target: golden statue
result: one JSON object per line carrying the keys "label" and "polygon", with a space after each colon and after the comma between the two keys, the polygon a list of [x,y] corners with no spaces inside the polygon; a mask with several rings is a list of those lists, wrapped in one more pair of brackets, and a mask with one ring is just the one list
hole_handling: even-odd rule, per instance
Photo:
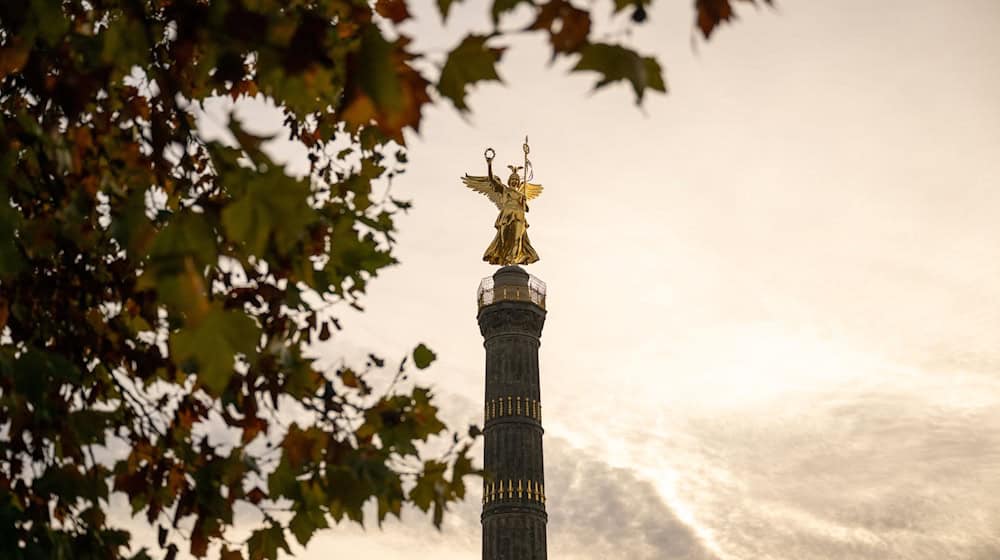
{"label": "golden statue", "polygon": [[[534,263],[540,259],[531,245],[527,235],[528,225],[524,214],[529,211],[527,201],[536,198],[543,190],[541,185],[530,183],[533,178],[533,169],[528,159],[529,149],[527,136],[523,145],[524,157],[524,166],[507,165],[511,172],[505,186],[493,173],[491,165],[496,152],[490,147],[483,153],[487,163],[488,176],[471,176],[467,174],[461,179],[466,186],[488,197],[501,212],[495,222],[496,236],[484,253],[483,260],[496,265],[517,265]],[[523,180],[517,172],[524,169],[525,176]]]}

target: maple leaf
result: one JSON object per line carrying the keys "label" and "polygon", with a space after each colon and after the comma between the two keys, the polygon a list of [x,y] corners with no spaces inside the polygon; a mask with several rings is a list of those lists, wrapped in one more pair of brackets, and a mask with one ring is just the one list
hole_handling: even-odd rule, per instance
{"label": "maple leaf", "polygon": [[570,53],[578,51],[587,41],[591,26],[591,20],[589,12],[575,7],[569,2],[565,0],[551,0],[542,6],[535,21],[529,28],[533,30],[545,30],[549,32],[550,42],[553,48],[553,55],[561,53]]}
{"label": "maple leaf", "polygon": [[427,90],[429,82],[409,64],[415,57],[405,49],[410,40],[402,35],[393,43],[388,43],[373,24],[371,30],[362,32],[362,48],[349,59],[353,78],[349,79],[338,112],[351,131],[359,131],[372,124],[387,137],[401,144],[405,144],[402,132],[405,128],[419,129],[422,106],[431,101]]}
{"label": "maple leaf", "polygon": [[407,5],[406,0],[377,0],[375,4],[375,9],[378,14],[389,19],[395,23],[400,23],[411,17]]}
{"label": "maple leaf", "polygon": [[452,4],[459,0],[437,0],[437,6],[442,18],[442,21],[447,21],[448,15],[450,11]]}
{"label": "maple leaf", "polygon": [[572,71],[595,71],[603,75],[595,85],[596,90],[616,81],[625,80],[631,84],[636,96],[636,103],[641,104],[646,89],[662,92],[666,91],[661,69],[654,57],[643,57],[634,51],[623,46],[604,44],[589,44],[581,50],[581,57]]}
{"label": "maple leaf", "polygon": [[419,369],[426,369],[436,358],[436,354],[423,344],[419,344],[413,351],[413,357],[415,365]]}
{"label": "maple leaf", "polygon": [[[736,18],[736,15],[732,5],[733,0],[696,0],[695,4],[696,10],[696,23],[706,39],[710,37],[715,28],[724,23]],[[738,0],[752,4],[756,4],[757,0]],[[773,0],[763,0],[763,2],[769,5],[773,5]]]}
{"label": "maple leaf", "polygon": [[204,317],[200,324],[175,332],[170,338],[170,349],[175,361],[186,365],[197,373],[200,382],[210,394],[218,395],[225,389],[234,371],[234,358],[237,354],[252,355],[255,350],[260,330],[254,321],[243,313],[238,311],[229,311],[215,308]]}
{"label": "maple leaf", "polygon": [[505,49],[486,46],[488,36],[469,35],[453,50],[449,54],[441,73],[437,87],[440,93],[451,100],[458,110],[465,112],[469,109],[465,101],[468,86],[481,81],[502,81],[496,70],[496,65]]}
{"label": "maple leaf", "polygon": [[31,47],[30,43],[24,41],[22,37],[14,37],[9,44],[0,48],[0,80],[3,80],[6,76],[17,73],[20,71],[27,61],[30,53]]}
{"label": "maple leaf", "polygon": [[498,23],[501,15],[513,10],[519,5],[523,3],[529,4],[533,4],[532,0],[495,0],[491,9],[491,19],[495,27]]}

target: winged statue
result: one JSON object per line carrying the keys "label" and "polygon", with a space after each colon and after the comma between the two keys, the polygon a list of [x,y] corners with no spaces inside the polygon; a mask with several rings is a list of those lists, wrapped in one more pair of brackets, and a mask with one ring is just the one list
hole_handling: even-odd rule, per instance
{"label": "winged statue", "polygon": [[[539,260],[539,256],[530,243],[527,233],[528,226],[525,215],[529,210],[527,202],[539,196],[543,189],[541,185],[529,182],[533,179],[533,171],[528,155],[530,151],[526,137],[523,147],[524,157],[524,166],[507,165],[511,172],[505,185],[493,172],[492,163],[496,152],[490,147],[484,153],[487,165],[487,176],[466,175],[461,179],[467,187],[486,196],[498,207],[499,214],[495,222],[496,234],[493,240],[484,253],[483,260],[492,264],[504,266],[511,265],[531,264]],[[524,178],[518,173],[524,171]]]}

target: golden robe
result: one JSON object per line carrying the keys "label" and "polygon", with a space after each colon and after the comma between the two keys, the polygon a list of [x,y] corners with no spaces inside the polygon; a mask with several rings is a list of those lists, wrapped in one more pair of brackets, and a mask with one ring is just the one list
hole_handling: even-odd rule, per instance
{"label": "golden robe", "polygon": [[534,263],[539,260],[539,256],[531,245],[527,233],[528,226],[525,215],[528,210],[525,194],[516,189],[505,187],[502,194],[498,193],[501,198],[500,205],[500,213],[495,223],[496,235],[484,254],[483,260],[493,265],[517,265]]}

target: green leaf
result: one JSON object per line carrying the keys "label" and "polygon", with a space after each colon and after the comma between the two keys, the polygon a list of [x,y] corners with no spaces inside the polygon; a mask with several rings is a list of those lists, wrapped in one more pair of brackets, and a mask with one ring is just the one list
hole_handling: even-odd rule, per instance
{"label": "green leaf", "polygon": [[445,463],[431,460],[424,463],[424,470],[418,477],[416,482],[409,495],[410,500],[420,509],[425,512],[433,506],[433,522],[436,527],[440,528],[442,522],[445,505],[448,499],[447,491],[450,486],[444,476],[447,467]]}
{"label": "green leaf", "polygon": [[460,451],[452,466],[452,475],[451,490],[454,496],[462,500],[465,495],[465,489],[464,476],[478,474],[479,472],[473,465],[472,460],[468,452],[472,445],[468,445]]}
{"label": "green leaf", "polygon": [[12,235],[4,235],[8,232],[4,232],[5,226],[0,224],[0,278],[15,275],[23,269],[23,261],[17,249]]}
{"label": "green leaf", "polygon": [[666,92],[666,85],[662,73],[662,69],[658,61],[653,57],[643,57],[643,62],[648,88],[661,92]]}
{"label": "green leaf", "polygon": [[603,75],[595,85],[596,90],[616,81],[625,80],[631,83],[636,96],[636,103],[641,104],[646,89],[665,92],[666,88],[658,62],[652,57],[643,57],[631,49],[616,45],[602,44],[588,44],[581,51],[581,57],[572,71],[595,71]]}
{"label": "green leaf", "polygon": [[311,367],[310,363],[304,360],[299,359],[289,363],[285,370],[285,383],[283,387],[285,392],[296,399],[303,399],[316,393],[324,380],[321,374]]}
{"label": "green leaf", "polygon": [[652,0],[614,0],[615,8],[615,14],[631,6],[637,8],[649,6]]}
{"label": "green leaf", "polygon": [[335,104],[343,90],[343,78],[332,68],[314,63],[307,65],[308,70],[303,72],[288,72],[284,65],[284,58],[278,57],[276,49],[261,49],[258,53],[258,71],[254,82],[261,91],[296,114],[305,115],[329,104]]}
{"label": "green leaf", "polygon": [[215,264],[217,255],[215,236],[203,214],[187,211],[183,211],[173,217],[170,222],[156,237],[151,250],[151,256],[158,260],[174,260],[189,256],[195,257],[197,263],[202,266]]}
{"label": "green leaf", "polygon": [[436,354],[421,342],[413,351],[413,359],[415,364],[418,369],[426,369],[436,358]]}
{"label": "green leaf", "polygon": [[103,40],[101,60],[106,63],[111,64],[114,69],[113,79],[117,79],[128,74],[134,65],[140,65],[145,62],[148,52],[145,30],[141,22],[125,15],[119,14],[119,16],[112,19],[107,28],[99,35]]}
{"label": "green leaf", "polygon": [[228,237],[232,240],[246,244],[249,254],[261,257],[265,255],[271,234],[280,253],[287,253],[306,235],[307,227],[316,218],[315,213],[308,204],[308,197],[311,193],[309,185],[304,181],[287,176],[279,166],[270,163],[265,173],[255,173],[245,170],[230,174],[226,181],[245,181],[246,192],[234,202],[225,207],[222,212],[222,223]]}
{"label": "green leaf", "polygon": [[23,260],[17,247],[15,233],[16,224],[20,223],[20,214],[10,206],[6,185],[0,183],[0,278],[13,275],[20,271],[23,267]]}
{"label": "green leaf", "polygon": [[351,291],[364,292],[365,280],[362,271],[374,276],[379,269],[397,262],[388,251],[382,248],[370,231],[364,234],[354,227],[354,223],[347,219],[339,219],[333,229],[332,237],[335,241],[329,254],[329,260],[324,268],[329,281],[341,284],[346,277],[352,280]]}
{"label": "green leaf", "polygon": [[109,229],[115,239],[121,247],[138,256],[142,253],[143,243],[152,237],[153,225],[146,215],[146,205],[145,201],[147,188],[131,188],[123,203],[112,206],[112,221]]}
{"label": "green leaf", "polygon": [[289,523],[289,529],[302,546],[306,546],[314,533],[319,529],[327,528],[328,524],[322,511],[316,509],[306,511],[297,511]]}
{"label": "green leaf", "polygon": [[143,547],[134,555],[128,558],[131,560],[152,560],[152,557],[148,555],[147,548]]}
{"label": "green leaf", "polygon": [[283,458],[275,469],[268,477],[268,494],[273,500],[280,496],[293,496],[296,490],[297,482],[294,473],[287,459]]}
{"label": "green leaf", "polygon": [[74,364],[59,354],[31,349],[19,356],[13,370],[14,387],[16,392],[24,394],[34,405],[36,412],[52,402],[42,397],[46,392],[50,390],[52,386],[59,387],[63,384],[75,384],[80,376],[79,371]]}
{"label": "green leaf", "polygon": [[438,408],[431,403],[431,394],[428,388],[417,387],[412,391],[413,401],[413,414],[419,426],[416,432],[416,437],[425,441],[428,436],[440,433],[446,429],[446,427],[437,416]]}
{"label": "green leaf", "polygon": [[446,21],[452,5],[456,0],[437,0],[437,5],[442,18],[442,21]]}
{"label": "green leaf", "polygon": [[498,24],[500,16],[515,9],[519,5],[523,3],[531,4],[533,0],[495,0],[491,10],[491,15],[494,25]]}
{"label": "green leaf", "polygon": [[43,40],[51,46],[57,44],[69,28],[70,22],[64,14],[61,0],[34,0],[28,3],[32,14],[33,24],[38,26],[39,33]]}
{"label": "green leaf", "polygon": [[283,549],[286,553],[291,554],[290,549],[285,539],[284,532],[281,526],[273,523],[270,527],[255,530],[251,535],[248,541],[249,555],[249,560],[276,560],[278,553],[278,548]]}
{"label": "green leaf", "polygon": [[362,63],[360,69],[360,82],[363,90],[375,103],[378,107],[387,112],[394,113],[400,111],[403,105],[402,89],[393,59],[393,46],[384,38],[376,25],[372,24],[365,27],[362,33],[360,54]]}
{"label": "green leaf", "polygon": [[234,358],[237,352],[248,356],[254,354],[260,333],[259,328],[253,320],[242,312],[213,308],[198,325],[183,328],[170,335],[170,349],[173,361],[187,371],[196,371],[200,382],[210,394],[219,395],[226,387],[234,371]]}
{"label": "green leaf", "polygon": [[70,414],[67,423],[72,429],[81,444],[104,443],[106,430],[113,426],[113,422],[119,416],[113,412],[93,410],[80,410]]}
{"label": "green leaf", "polygon": [[493,81],[502,82],[496,70],[496,65],[502,55],[504,49],[485,46],[488,36],[469,35],[449,54],[441,73],[437,87],[441,94],[449,98],[460,111],[468,111],[468,107],[465,101],[466,90],[469,85],[482,81]]}
{"label": "green leaf", "polygon": [[438,461],[429,460],[425,462],[423,471],[418,477],[416,483],[410,491],[409,498],[413,503],[417,507],[422,511],[426,512],[439,496],[438,488],[444,486],[444,476],[447,465]]}

